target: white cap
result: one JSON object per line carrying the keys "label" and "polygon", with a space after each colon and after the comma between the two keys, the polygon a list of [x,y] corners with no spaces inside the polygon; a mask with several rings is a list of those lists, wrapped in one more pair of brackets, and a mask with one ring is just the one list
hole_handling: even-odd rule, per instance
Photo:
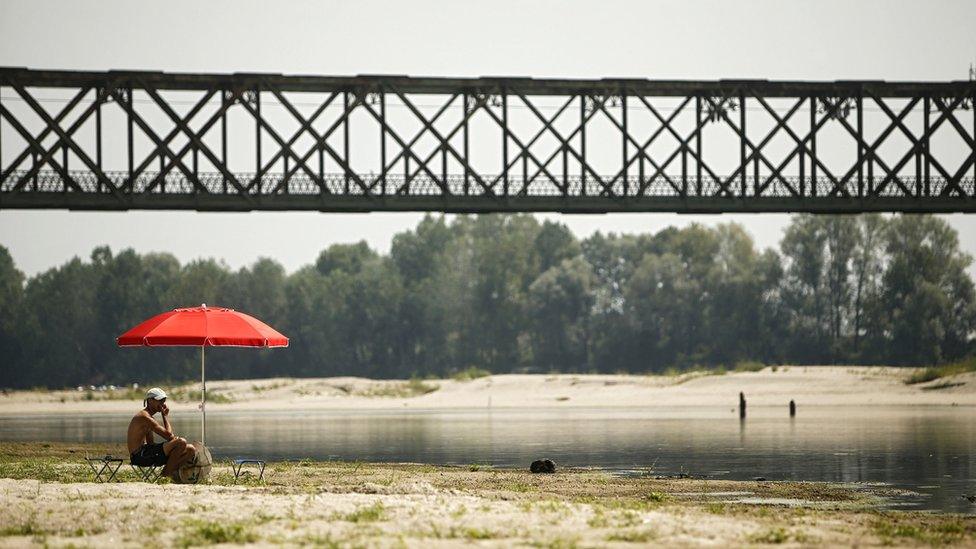
{"label": "white cap", "polygon": [[161,388],[155,387],[147,391],[146,396],[146,400],[152,399],[159,400],[163,400],[167,398],[166,394]]}

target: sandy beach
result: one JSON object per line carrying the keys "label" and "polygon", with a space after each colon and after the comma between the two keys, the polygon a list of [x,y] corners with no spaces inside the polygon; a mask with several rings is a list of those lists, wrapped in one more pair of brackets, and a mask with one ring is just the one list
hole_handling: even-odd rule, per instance
{"label": "sandy beach", "polygon": [[[475,544],[490,547],[620,547],[652,544],[666,546],[900,546],[951,545],[976,547],[976,520],[973,516],[897,510],[888,507],[907,493],[884,485],[719,480],[657,476],[651,471],[632,477],[601,471],[560,467],[555,475],[532,475],[526,471],[478,465],[455,467],[417,464],[311,461],[269,463],[263,481],[251,475],[237,483],[227,462],[218,462],[207,485],[146,484],[125,465],[116,484],[94,484],[83,456],[125,453],[120,444],[52,443],[39,442],[0,442],[0,498],[8,511],[0,515],[0,547],[41,546],[142,546],[147,539],[169,546],[268,545],[342,547],[451,547]],[[459,409],[478,407],[555,409],[560,408],[671,406],[735,408],[740,390],[746,393],[753,414],[782,413],[791,398],[801,407],[886,407],[976,406],[976,373],[967,373],[913,385],[904,383],[913,370],[875,367],[768,367],[756,372],[696,373],[673,376],[598,375],[497,375],[468,380],[374,380],[351,378],[230,380],[209,382],[217,410]],[[0,397],[1,415],[129,412],[139,403],[133,391],[14,391]],[[194,411],[193,383],[170,388],[174,411]]]}
{"label": "sandy beach", "polygon": [[490,547],[617,547],[653,544],[667,546],[816,546],[941,545],[976,546],[976,523],[972,517],[882,509],[895,491],[878,486],[813,483],[705,480],[648,476],[622,477],[598,471],[563,469],[552,475],[534,475],[521,471],[482,467],[438,467],[426,465],[329,462],[270,463],[262,482],[251,476],[236,484],[227,465],[218,464],[206,485],[172,485],[165,479],[156,484],[140,483],[126,467],[120,483],[94,484],[80,456],[117,450],[114,446],[74,444],[0,443],[0,497],[6,508],[0,515],[0,546],[143,546],[147,540],[166,546],[196,546],[217,544],[343,547],[451,547],[475,544]]}
{"label": "sandy beach", "polygon": [[[812,406],[976,406],[976,373],[972,372],[912,385],[904,384],[915,369],[884,367],[782,366],[751,372],[706,373],[698,372],[671,376],[661,375],[536,374],[528,375],[494,375],[468,380],[373,380],[351,377],[323,378],[283,378],[208,381],[208,392],[212,397],[207,410],[238,410],[400,409],[519,408],[563,408],[675,406],[737,406],[739,391],[746,395],[750,408],[784,407],[793,399],[800,408]],[[89,412],[128,412],[141,400],[140,393],[69,391],[16,391],[0,396],[0,415]],[[175,395],[170,400],[174,412],[195,410],[199,402],[188,395],[199,389],[199,382],[166,389]]]}

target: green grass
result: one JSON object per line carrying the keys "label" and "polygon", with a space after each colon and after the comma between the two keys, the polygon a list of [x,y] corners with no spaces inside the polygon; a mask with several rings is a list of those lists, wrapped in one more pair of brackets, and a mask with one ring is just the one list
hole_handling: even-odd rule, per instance
{"label": "green grass", "polygon": [[728,508],[727,504],[716,502],[712,502],[705,505],[705,509],[709,514],[723,515],[727,512]]}
{"label": "green grass", "polygon": [[752,360],[742,360],[735,363],[734,366],[719,365],[711,366],[705,366],[697,364],[689,367],[681,368],[672,366],[663,371],[662,375],[670,377],[679,377],[678,384],[698,377],[714,375],[724,375],[731,371],[740,373],[743,372],[756,372],[766,368],[766,365],[760,362]]}
{"label": "green grass", "polygon": [[480,378],[490,376],[491,372],[487,370],[473,366],[467,368],[456,372],[452,374],[451,378],[457,381],[469,381]]}
{"label": "green grass", "polygon": [[[67,483],[78,482],[91,482],[94,476],[86,464],[77,462],[71,463],[63,463],[58,460],[44,458],[26,459],[19,461],[0,461],[0,478],[40,480],[38,481]],[[123,473],[127,472],[120,468],[118,478],[122,478]]]}
{"label": "green grass", "polygon": [[[145,398],[145,390],[140,389],[126,388],[122,387],[114,390],[99,391],[85,390],[78,398],[82,400],[90,401],[113,400],[126,400],[140,402]],[[38,392],[48,393],[52,391],[41,388],[36,388],[31,391]],[[71,397],[62,397],[62,401],[66,400],[75,400]]]}
{"label": "green grass", "polygon": [[438,539],[456,539],[479,540],[486,540],[506,537],[503,533],[483,528],[473,527],[452,526],[444,528],[432,523],[430,526],[430,531],[424,534],[425,537],[429,536]]}
{"label": "green grass", "polygon": [[612,533],[606,537],[606,541],[614,541],[636,543],[646,543],[655,539],[657,533],[647,530],[625,530]]}
{"label": "green grass", "polygon": [[547,540],[534,540],[530,542],[530,546],[547,549],[574,549],[579,547],[579,539],[578,535],[573,537],[558,537]]}
{"label": "green grass", "polygon": [[659,492],[654,492],[652,491],[644,496],[644,500],[651,502],[663,502],[668,501],[672,498],[667,494]]}
{"label": "green grass", "polygon": [[296,539],[272,539],[266,540],[277,545],[285,545],[290,542],[297,543],[302,546],[311,546],[319,548],[333,549],[337,549],[348,546],[348,542],[344,543],[345,540],[337,539],[326,533],[311,533]]}
{"label": "green grass", "polygon": [[751,360],[744,360],[736,362],[734,370],[736,372],[756,372],[763,369],[767,366],[760,362]]}
{"label": "green grass", "polygon": [[971,535],[976,529],[976,525],[968,525],[961,519],[952,519],[934,524],[909,524],[901,522],[895,517],[890,514],[875,521],[872,525],[873,530],[883,543],[890,544],[903,540],[911,540],[930,545],[946,545],[962,540],[967,534]]}
{"label": "green grass", "polygon": [[276,382],[265,385],[251,384],[251,390],[257,393],[273,390],[284,387],[289,384],[285,382]]}
{"label": "green grass", "polygon": [[32,517],[32,519],[20,524],[0,528],[0,537],[15,536],[30,536],[45,533],[37,526]]}
{"label": "green grass", "polygon": [[[168,394],[173,400],[191,402],[196,402],[202,400],[202,391],[195,389],[174,389]],[[207,393],[207,402],[216,404],[229,403],[233,402],[232,398],[219,392],[210,389]]]}
{"label": "green grass", "polygon": [[931,366],[914,372],[905,382],[907,385],[923,383],[950,376],[976,371],[976,357],[971,357],[955,362],[938,366]]}
{"label": "green grass", "polygon": [[767,544],[782,544],[789,540],[789,535],[784,528],[772,528],[765,531],[754,534],[749,537],[749,541],[756,543]]}
{"label": "green grass", "polygon": [[496,533],[487,529],[469,527],[462,530],[462,534],[464,538],[472,540],[480,540],[493,539],[500,536]]}
{"label": "green grass", "polygon": [[409,398],[424,395],[437,391],[440,387],[438,384],[428,383],[421,379],[417,378],[413,378],[405,382],[394,382],[375,385],[363,391],[355,393],[357,396],[376,397]]}
{"label": "green grass", "polygon": [[406,383],[406,389],[415,395],[419,395],[428,394],[436,391],[439,389],[439,385],[425,382],[418,378],[413,378]]}
{"label": "green grass", "polygon": [[700,377],[716,375],[724,375],[728,372],[725,367],[720,365],[712,367],[707,367],[699,365],[695,365],[687,369],[679,369],[675,367],[670,367],[665,370],[662,375],[669,377],[676,378],[674,384],[680,384]]}
{"label": "green grass", "polygon": [[533,511],[538,512],[564,514],[569,512],[570,508],[567,504],[561,501],[552,499],[545,499],[543,500],[531,501],[523,502],[525,511],[529,512]]}
{"label": "green grass", "polygon": [[383,519],[385,514],[385,508],[381,501],[369,506],[358,507],[355,511],[346,514],[340,515],[340,519],[348,522],[361,523],[375,522]]}
{"label": "green grass", "polygon": [[218,522],[190,521],[186,530],[178,542],[183,547],[229,543],[234,544],[252,543],[258,540],[258,536],[252,532],[246,524],[239,522]]}

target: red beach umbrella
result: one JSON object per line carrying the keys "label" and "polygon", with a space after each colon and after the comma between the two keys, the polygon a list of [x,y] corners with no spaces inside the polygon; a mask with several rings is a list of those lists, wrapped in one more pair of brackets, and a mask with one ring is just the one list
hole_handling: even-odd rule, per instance
{"label": "red beach umbrella", "polygon": [[118,337],[117,342],[119,346],[199,346],[201,350],[202,399],[201,403],[202,419],[201,441],[205,443],[206,413],[205,355],[204,350],[206,346],[271,347],[288,347],[288,338],[254,317],[231,309],[219,307],[208,307],[204,304],[199,307],[180,308],[157,315],[141,323]]}

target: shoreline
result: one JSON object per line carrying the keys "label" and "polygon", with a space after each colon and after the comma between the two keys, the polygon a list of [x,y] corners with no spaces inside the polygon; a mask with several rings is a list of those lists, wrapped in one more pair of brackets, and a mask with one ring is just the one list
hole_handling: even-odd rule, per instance
{"label": "shoreline", "polygon": [[[395,410],[537,409],[736,408],[740,391],[746,395],[750,411],[784,407],[793,399],[801,410],[828,407],[976,407],[976,371],[912,385],[904,382],[916,369],[885,367],[788,366],[768,367],[752,372],[706,373],[698,372],[676,375],[576,374],[499,374],[468,380],[442,379],[420,380],[375,380],[353,377],[315,378],[275,378],[208,381],[208,412],[234,411]],[[37,391],[26,390],[0,395],[0,416],[70,413],[128,413],[141,404],[141,390],[121,390],[116,393],[67,390]],[[171,410],[181,413],[197,412],[199,382],[164,388],[171,393]]]}
{"label": "shoreline", "polygon": [[[443,414],[476,415],[492,414],[502,416],[524,412],[536,412],[544,414],[599,415],[611,415],[616,418],[632,415],[645,417],[653,414],[660,419],[738,419],[737,411],[733,406],[719,405],[681,405],[612,406],[569,406],[563,407],[546,405],[530,406],[462,407],[431,407],[389,406],[367,407],[358,406],[338,407],[280,407],[254,408],[221,406],[207,407],[207,416],[273,415],[320,414],[329,413],[338,417],[351,416],[394,417],[408,415],[439,415]],[[976,411],[976,404],[941,404],[927,403],[905,404],[805,404],[796,418],[836,417],[836,412],[844,410],[856,411],[860,416],[889,418],[893,415],[915,416],[919,413]],[[106,408],[62,409],[55,408],[17,412],[0,410],[0,419],[24,419],[54,417],[83,413],[86,417],[105,417],[128,416],[141,407],[138,402],[124,407],[114,406]],[[750,405],[748,409],[749,419],[777,419],[788,418],[787,407],[782,405]],[[185,407],[178,409],[180,418],[190,417],[199,410]]]}
{"label": "shoreline", "polygon": [[[236,484],[227,463],[216,462],[208,485],[149,484],[135,481],[135,473],[125,470],[123,482],[95,485],[81,457],[117,451],[118,444],[0,443],[0,491],[8,511],[0,515],[0,547],[82,544],[141,547],[147,537],[166,545],[269,545],[452,547],[475,543],[492,547],[525,546],[548,547],[664,545],[672,546],[763,545],[942,545],[975,546],[976,523],[971,516],[884,509],[901,492],[878,485],[634,477],[626,477],[599,471],[557,468],[553,475],[533,475],[526,471],[473,465],[452,467],[417,464],[324,461],[268,462],[263,482],[251,475]],[[154,519],[147,521],[142,512],[151,500]]]}

